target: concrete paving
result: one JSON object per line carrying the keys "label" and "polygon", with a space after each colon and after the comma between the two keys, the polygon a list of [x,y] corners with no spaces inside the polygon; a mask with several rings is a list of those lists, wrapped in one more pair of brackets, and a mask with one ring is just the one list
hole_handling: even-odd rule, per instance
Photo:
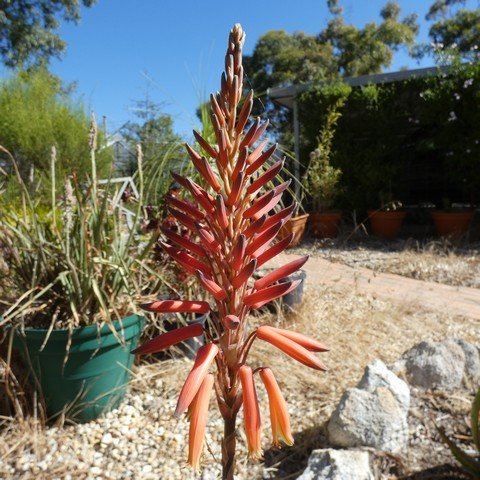
{"label": "concrete paving", "polygon": [[[303,268],[307,273],[307,283],[315,285],[334,285],[353,288],[360,293],[367,293],[379,298],[385,298],[394,301],[414,303],[430,310],[448,310],[452,313],[480,320],[480,289],[465,287],[457,287],[431,282],[413,279],[395,274],[380,273],[361,267],[354,268],[338,263],[331,262],[319,257],[311,257]],[[283,253],[269,262],[268,267],[280,266],[299,257],[299,255]]]}

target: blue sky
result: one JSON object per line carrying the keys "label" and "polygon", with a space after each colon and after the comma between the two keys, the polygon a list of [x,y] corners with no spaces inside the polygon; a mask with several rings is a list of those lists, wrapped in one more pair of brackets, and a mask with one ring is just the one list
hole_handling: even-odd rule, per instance
{"label": "blue sky", "polygon": [[[241,22],[247,34],[245,53],[251,53],[258,38],[270,29],[283,29],[288,32],[301,31],[314,34],[324,27],[329,18],[325,0],[262,0],[237,2],[189,0],[99,0],[93,8],[83,9],[82,22],[77,26],[69,24],[61,26],[60,33],[69,45],[62,61],[52,61],[52,71],[68,82],[78,82],[77,91],[100,119],[105,115],[109,131],[113,131],[134,116],[133,102],[145,98],[147,92],[152,101],[165,103],[164,111],[174,117],[176,130],[187,136],[198,122],[194,114],[200,100],[212,91],[218,89],[218,79],[222,69],[228,31],[234,23]],[[386,0],[343,0],[346,20],[359,26],[371,21],[379,21],[379,11]],[[423,21],[426,11],[433,0],[400,0],[403,14],[417,12],[422,24],[420,39],[425,41],[427,29]],[[420,66],[401,51],[396,57],[391,70],[396,70],[403,66],[416,67]],[[431,64],[427,59],[421,66]]]}

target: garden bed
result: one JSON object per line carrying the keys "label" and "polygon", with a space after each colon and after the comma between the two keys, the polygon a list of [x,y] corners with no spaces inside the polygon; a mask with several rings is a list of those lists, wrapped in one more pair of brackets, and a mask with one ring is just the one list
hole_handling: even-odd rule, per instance
{"label": "garden bed", "polygon": [[[257,341],[252,353],[252,364],[269,365],[276,374],[289,406],[296,443],[294,447],[277,450],[269,449],[270,438],[267,395],[262,387],[258,388],[264,426],[263,445],[266,450],[264,462],[250,462],[246,457],[243,429],[239,428],[238,461],[239,479],[294,478],[304,470],[310,451],[325,445],[324,425],[345,389],[356,385],[366,365],[377,357],[388,363],[398,359],[403,352],[421,340],[457,336],[477,344],[480,340],[477,321],[443,313],[426,312],[410,306],[401,307],[366,295],[361,296],[345,290],[333,290],[322,287],[310,292],[299,311],[285,318],[273,316],[254,318],[254,322],[280,324],[316,337],[330,346],[332,351],[322,356],[329,369],[326,373],[306,369],[267,344]],[[105,418],[83,425],[37,427],[34,421],[6,422],[0,437],[0,478],[111,478],[170,478],[186,479],[195,478],[186,465],[188,424],[184,418],[178,421],[172,418],[177,396],[191,363],[185,360],[167,360],[154,365],[145,364],[136,368],[132,391],[123,405]],[[462,435],[467,432],[465,417],[471,402],[471,392],[461,390],[447,396],[412,391],[413,412],[410,416],[411,449],[397,456],[376,456],[375,468],[389,478],[404,478],[413,473],[435,468],[452,469],[454,462],[448,449],[441,443],[431,422],[431,415]],[[219,460],[222,422],[212,399],[207,432],[207,444],[210,451],[205,451],[203,479],[216,478],[217,467],[214,457]],[[423,478],[419,473],[411,478]]]}
{"label": "garden bed", "polygon": [[396,274],[420,280],[435,282],[453,286],[480,288],[480,243],[453,245],[445,240],[427,241],[419,241],[412,239],[398,239],[394,241],[383,241],[374,237],[356,237],[351,239],[346,238],[318,240],[308,238],[299,246],[288,251],[289,253],[308,254],[321,257],[333,262],[337,262],[353,267],[363,267],[379,272]]}

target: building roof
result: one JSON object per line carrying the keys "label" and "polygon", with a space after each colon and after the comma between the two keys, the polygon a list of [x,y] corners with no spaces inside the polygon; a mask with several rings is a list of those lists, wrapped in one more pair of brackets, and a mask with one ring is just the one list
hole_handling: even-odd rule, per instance
{"label": "building roof", "polygon": [[[444,72],[448,70],[448,67],[430,67],[409,70],[405,70],[369,75],[364,75],[356,77],[346,77],[342,79],[343,82],[353,87],[371,84],[387,83],[428,76],[438,75],[439,71]],[[275,87],[267,90],[267,94],[271,100],[292,110],[295,97],[300,93],[311,88],[313,83],[299,85],[292,85],[281,87]],[[319,84],[326,84],[329,82],[319,82]]]}

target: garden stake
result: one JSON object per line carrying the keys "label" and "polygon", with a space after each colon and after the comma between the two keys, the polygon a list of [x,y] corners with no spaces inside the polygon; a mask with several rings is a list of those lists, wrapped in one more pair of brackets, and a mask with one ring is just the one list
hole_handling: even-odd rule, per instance
{"label": "garden stake", "polygon": [[[275,145],[264,151],[266,142],[254,147],[269,123],[257,119],[246,129],[253,103],[253,91],[249,92],[240,109],[243,85],[242,49],[245,37],[242,27],[236,24],[230,33],[220,91],[211,96],[212,120],[217,144],[213,146],[198,133],[193,132],[200,148],[187,147],[188,154],[204,181],[204,187],[175,173],[172,177],[195,199],[195,203],[167,197],[171,214],[198,239],[198,245],[186,242],[173,232],[163,232],[174,245],[163,243],[164,250],[186,270],[195,274],[201,285],[212,297],[212,301],[160,300],[143,306],[145,310],[162,313],[211,313],[206,327],[197,324],[181,328],[158,336],[136,349],[135,353],[153,353],[195,336],[205,335],[206,343],[200,350],[180,394],[175,414],[179,416],[188,411],[190,424],[188,465],[198,471],[204,440],[210,392],[214,390],[224,424],[222,455],[223,479],[234,479],[236,440],[236,420],[239,409],[243,406],[249,455],[255,459],[261,456],[261,423],[254,377],[257,372],[265,385],[269,397],[273,444],[279,447],[281,439],[288,445],[293,444],[287,407],[272,371],[266,367],[253,369],[245,363],[253,341],[257,338],[272,344],[289,356],[314,369],[326,370],[314,353],[328,351],[324,345],[299,333],[263,326],[247,335],[247,318],[249,311],[287,294],[298,286],[299,281],[288,282],[285,278],[303,266],[308,257],[293,261],[253,282],[252,277],[255,270],[289,246],[291,235],[276,243],[272,243],[280,229],[292,214],[293,206],[274,212],[289,181],[274,187],[268,187],[283,167],[283,161],[273,157]],[[217,372],[213,375],[208,371],[214,364]]]}

